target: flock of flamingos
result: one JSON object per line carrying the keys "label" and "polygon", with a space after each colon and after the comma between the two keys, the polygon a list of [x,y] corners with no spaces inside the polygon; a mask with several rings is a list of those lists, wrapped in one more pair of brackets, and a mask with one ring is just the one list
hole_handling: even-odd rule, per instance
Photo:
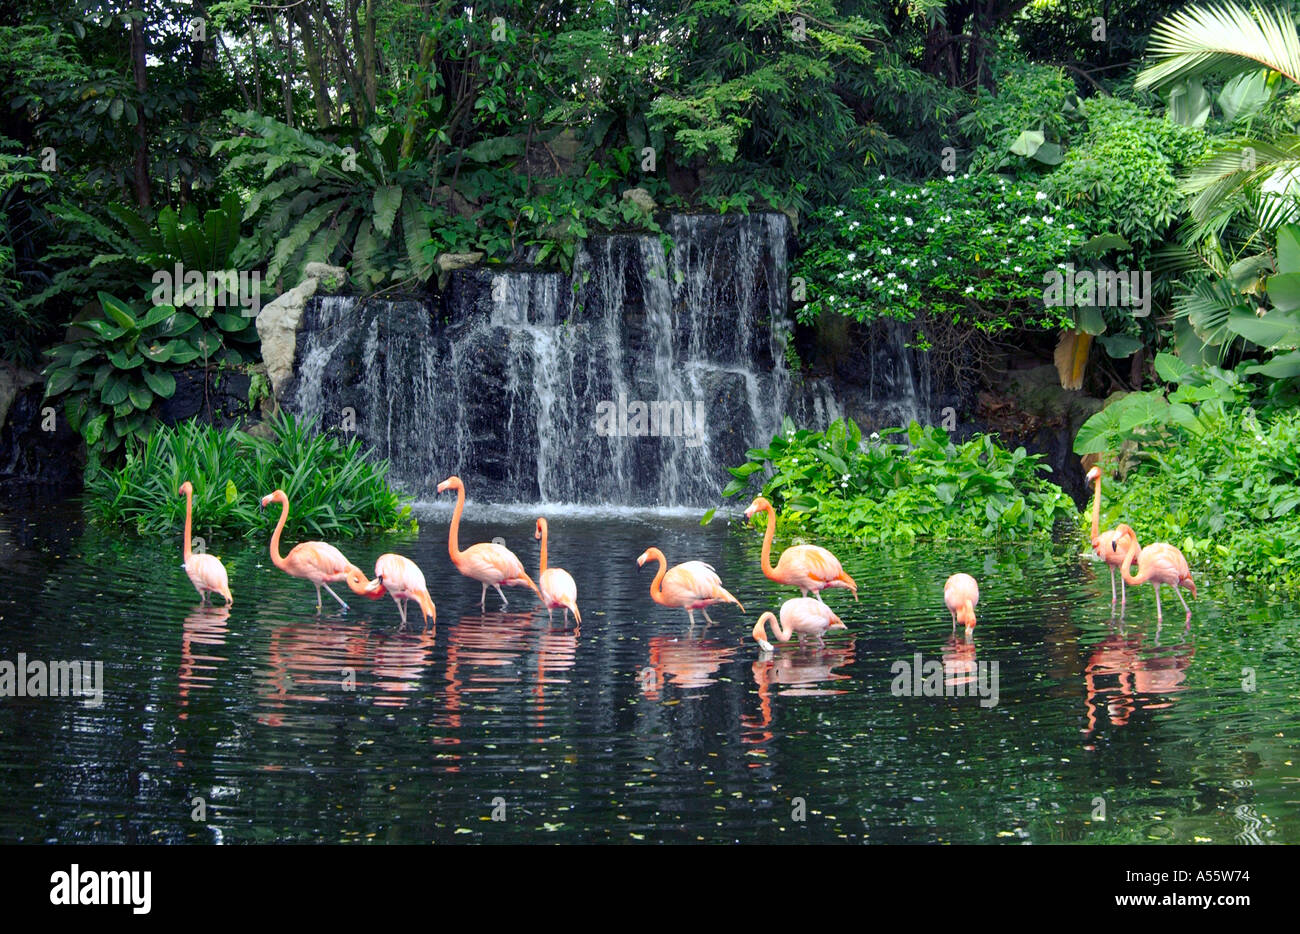
{"label": "flock of flamingos", "polygon": [[[847,588],[857,601],[857,585],[830,551],[815,545],[799,544],[783,550],[774,568],[769,560],[776,526],[776,510],[764,497],[757,497],[744,513],[746,520],[763,511],[768,515],[760,562],[764,576],[782,585],[799,589],[803,596],[785,601],[778,618],[771,611],[761,614],[751,633],[763,652],[773,652],[765,625],[771,623],[775,637],[784,644],[797,635],[821,638],[826,632],[847,628],[821,599],[823,589]],[[285,493],[278,489],[261,500],[262,508],[278,502],[282,510],[270,542],[270,558],[278,569],[315,585],[319,613],[322,587],[346,610],[348,605],[329,585],[343,581],[356,594],[376,600],[387,593],[395,600],[405,630],[408,603],[414,600],[422,615],[425,631],[437,615],[421,569],[407,557],[389,552],[377,558],[373,581],[331,544],[317,541],[302,542],[281,556],[279,541],[291,507]],[[547,566],[547,519],[538,517],[534,536],[541,541],[540,566],[536,584],[518,558],[501,543],[479,543],[461,551],[457,535],[466,497],[463,481],[454,475],[438,484],[437,491],[456,490],[457,501],[449,531],[448,551],[458,572],[481,583],[480,608],[485,609],[487,587],[492,586],[508,606],[502,585],[531,588],[551,616],[555,609],[563,609],[566,623],[570,610],[581,624],[575,580],[564,569]],[[1091,532],[1092,549],[1111,569],[1112,607],[1116,601],[1115,570],[1120,571],[1122,606],[1127,602],[1126,586],[1151,583],[1155,589],[1158,619],[1162,619],[1159,586],[1170,585],[1186,609],[1188,626],[1192,615],[1178,588],[1197,592],[1186,560],[1179,550],[1166,542],[1140,547],[1133,529],[1126,524],[1100,532],[1101,469],[1093,466],[1086,479],[1095,485]],[[659,567],[649,589],[655,603],[686,610],[692,628],[697,608],[712,625],[707,607],[716,603],[734,603],[745,613],[740,601],[725,588],[712,565],[692,560],[669,568],[662,550],[651,546],[637,558],[638,567],[655,560]],[[220,594],[228,605],[233,603],[226,570],[217,556],[191,552],[192,484],[186,481],[177,492],[187,498],[182,565],[204,603],[210,593]],[[968,642],[976,625],[975,608],[979,601],[979,586],[971,575],[956,572],[944,584],[944,600],[955,628],[961,622]]]}

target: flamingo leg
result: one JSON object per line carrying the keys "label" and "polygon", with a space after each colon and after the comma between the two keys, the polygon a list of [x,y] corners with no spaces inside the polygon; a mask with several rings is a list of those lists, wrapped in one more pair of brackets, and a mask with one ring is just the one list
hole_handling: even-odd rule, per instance
{"label": "flamingo leg", "polygon": [[1160,585],[1157,583],[1153,585],[1155,590],[1157,606],[1158,621],[1162,620],[1162,613],[1160,597]]}
{"label": "flamingo leg", "polygon": [[493,585],[496,590],[501,597],[503,602],[502,606],[504,607],[508,605],[508,601],[504,593],[501,588],[500,583]]}
{"label": "flamingo leg", "polygon": [[347,610],[349,606],[329,587],[328,583],[323,583],[322,585],[327,592],[341,605],[342,609]]}
{"label": "flamingo leg", "polygon": [[702,614],[709,625],[716,623],[710,616],[707,611],[707,607],[701,609]]}
{"label": "flamingo leg", "polygon": [[569,611],[567,607],[565,607],[564,611],[563,622],[565,626],[568,623]]}
{"label": "flamingo leg", "polygon": [[1126,587],[1126,583],[1123,576],[1123,572],[1121,572],[1120,580],[1121,590],[1121,605],[1122,607],[1126,605],[1127,596]]}
{"label": "flamingo leg", "polygon": [[1110,567],[1110,573],[1112,592],[1112,607],[1115,604],[1117,597],[1115,582],[1115,571],[1114,567]]}
{"label": "flamingo leg", "polygon": [[801,596],[805,598],[808,596],[808,589],[803,587],[799,588],[801,592]]}
{"label": "flamingo leg", "polygon": [[320,613],[322,609],[322,603],[321,588],[320,584],[315,584],[317,595],[317,612]]}
{"label": "flamingo leg", "polygon": [[824,604],[824,600],[822,599],[821,590],[817,590],[815,593],[816,599]]}
{"label": "flamingo leg", "polygon": [[1188,620],[1190,623],[1191,611],[1184,598],[1181,595],[1180,587],[1174,586],[1174,592],[1179,599],[1187,613]]}
{"label": "flamingo leg", "polygon": [[401,601],[396,597],[394,597],[394,601],[398,608],[401,619],[401,625],[398,629],[405,630],[407,623],[407,619],[405,601]]}
{"label": "flamingo leg", "polygon": [[[553,609],[547,606],[548,614],[548,623],[553,622]],[[567,610],[566,612],[566,621],[567,619]]]}
{"label": "flamingo leg", "polygon": [[488,585],[484,582],[482,586],[480,605],[481,610],[485,611],[485,607],[486,591]]}
{"label": "flamingo leg", "polygon": [[693,629],[694,623],[694,611],[688,608],[687,610],[690,627]]}

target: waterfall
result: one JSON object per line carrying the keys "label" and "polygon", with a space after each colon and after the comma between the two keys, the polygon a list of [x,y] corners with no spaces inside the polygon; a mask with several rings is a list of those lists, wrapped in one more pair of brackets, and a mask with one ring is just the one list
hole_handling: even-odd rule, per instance
{"label": "waterfall", "polygon": [[[665,507],[715,505],[729,476],[724,468],[741,463],[747,448],[766,445],[787,413],[803,426],[820,428],[844,411],[826,380],[792,378],[785,365],[788,219],[779,213],[740,216],[672,215],[664,229],[674,246],[666,253],[658,235],[618,234],[594,236],[579,246],[570,275],[533,268],[481,267],[454,271],[441,300],[367,300],[337,295],[310,300],[299,332],[295,371],[281,401],[295,415],[315,417],[323,429],[354,431],[374,453],[391,461],[394,482],[419,499],[434,499],[436,483],[450,474],[461,474],[475,499],[499,503],[578,503]],[[919,407],[911,371],[892,373],[880,383],[905,406]],[[882,360],[899,351],[881,347]]]}

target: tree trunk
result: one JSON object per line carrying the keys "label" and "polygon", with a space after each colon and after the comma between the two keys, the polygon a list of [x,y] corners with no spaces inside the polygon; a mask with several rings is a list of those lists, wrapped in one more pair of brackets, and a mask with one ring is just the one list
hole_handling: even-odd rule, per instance
{"label": "tree trunk", "polygon": [[136,146],[134,160],[134,186],[137,203],[142,208],[150,208],[152,201],[149,168],[148,138],[145,116],[145,95],[148,89],[146,66],[147,42],[143,29],[144,15],[142,0],[138,0],[133,10],[141,15],[132,17],[130,35],[130,51],[137,96]]}

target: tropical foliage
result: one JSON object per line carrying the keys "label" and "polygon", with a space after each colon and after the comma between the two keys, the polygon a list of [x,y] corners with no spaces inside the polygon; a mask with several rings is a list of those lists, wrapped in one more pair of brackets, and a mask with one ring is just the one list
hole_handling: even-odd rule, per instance
{"label": "tropical foliage", "polygon": [[1057,521],[1072,521],[1077,511],[1065,492],[1041,475],[1051,469],[1021,447],[1009,452],[988,435],[978,435],[958,445],[941,429],[912,422],[906,429],[889,429],[864,440],[853,420],[837,420],[823,433],[798,428],[787,418],[767,448],[747,451],[747,463],[729,469],[735,478],[723,492],[729,497],[748,492],[755,477],[762,481],[761,492],[773,502],[787,531],[807,530],[820,538],[871,542],[985,538],[1016,540],[1050,536]]}
{"label": "tropical foliage", "polygon": [[142,535],[173,536],[183,527],[185,501],[175,493],[183,482],[190,481],[194,488],[194,524],[199,533],[220,529],[224,534],[252,538],[268,537],[279,516],[278,510],[261,510],[260,498],[278,488],[284,489],[292,505],[285,540],[332,538],[387,531],[415,531],[408,500],[388,485],[386,463],[369,459],[357,439],[344,443],[335,437],[316,433],[315,426],[282,414],[274,420],[272,438],[253,437],[234,428],[223,430],[195,423],[156,428],[145,440],[132,442],[121,466],[92,473],[86,484],[86,508],[93,521],[108,528],[131,529]]}

